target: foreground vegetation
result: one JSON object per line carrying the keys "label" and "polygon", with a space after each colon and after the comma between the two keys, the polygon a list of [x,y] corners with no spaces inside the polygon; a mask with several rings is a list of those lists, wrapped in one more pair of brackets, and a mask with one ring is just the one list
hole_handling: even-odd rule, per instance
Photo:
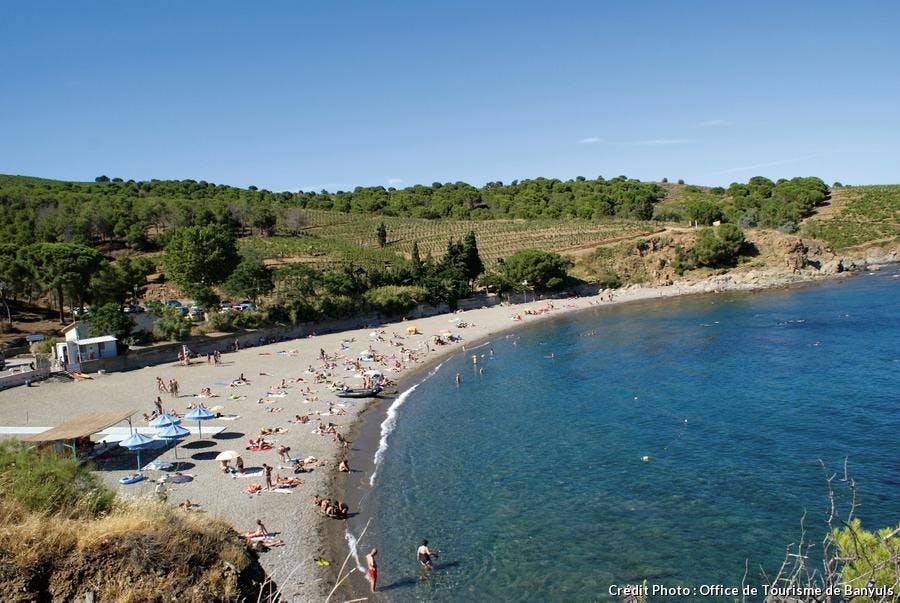
{"label": "foreground vegetation", "polygon": [[256,600],[264,578],[255,558],[234,529],[221,520],[176,509],[154,501],[128,502],[117,499],[88,469],[65,457],[61,458],[49,451],[35,451],[9,441],[0,442],[0,587],[4,601],[81,600],[91,591],[97,601]]}

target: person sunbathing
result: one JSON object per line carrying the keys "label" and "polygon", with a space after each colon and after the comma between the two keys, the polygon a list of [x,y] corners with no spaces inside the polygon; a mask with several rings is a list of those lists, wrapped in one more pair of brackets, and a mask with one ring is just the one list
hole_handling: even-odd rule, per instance
{"label": "person sunbathing", "polygon": [[349,465],[347,460],[342,460],[339,465],[339,468],[338,466],[340,472],[345,472],[349,473],[350,471]]}
{"label": "person sunbathing", "polygon": [[277,474],[276,473],[274,486],[279,487],[295,487],[304,484],[303,480],[295,478],[283,477]]}

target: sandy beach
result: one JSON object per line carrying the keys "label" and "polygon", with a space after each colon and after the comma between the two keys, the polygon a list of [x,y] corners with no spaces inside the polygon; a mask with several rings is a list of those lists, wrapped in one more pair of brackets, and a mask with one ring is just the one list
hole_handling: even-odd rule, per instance
{"label": "sandy beach", "polygon": [[[191,482],[168,485],[168,502],[176,505],[189,498],[196,511],[223,516],[241,532],[255,529],[257,518],[285,544],[260,554],[263,566],[280,588],[285,600],[322,600],[333,584],[343,556],[328,546],[326,523],[340,521],[326,518],[313,503],[313,496],[341,497],[347,477],[336,469],[346,454],[335,434],[319,435],[320,425],[334,424],[333,430],[352,441],[357,419],[370,401],[337,398],[331,388],[334,383],[361,387],[365,370],[378,369],[393,383],[386,391],[397,390],[416,371],[481,340],[517,326],[586,308],[689,294],[770,288],[823,278],[813,274],[747,273],[720,275],[693,283],[678,283],[665,287],[629,287],[592,296],[495,306],[283,342],[223,354],[220,366],[196,358],[189,366],[171,363],[74,382],[45,382],[31,388],[20,387],[0,392],[0,427],[52,427],[86,412],[137,410],[133,425],[146,428],[142,414],[152,412],[157,395],[161,395],[165,409],[185,414],[193,403],[220,407],[228,418],[205,421],[203,428],[225,428],[212,437],[191,436],[179,442],[177,453]],[[120,485],[118,479],[134,471],[134,454],[123,450],[111,461],[99,465],[98,472],[111,487],[125,497],[154,496],[155,481],[163,472],[144,471],[149,479],[133,485]],[[281,476],[303,480],[302,485],[267,492],[263,475],[239,476],[223,473],[214,457],[226,449],[240,453],[248,470],[268,463]],[[310,472],[294,473],[292,463],[282,461],[276,449],[290,446],[288,457],[317,460],[308,464]],[[246,450],[248,439],[257,439],[264,427],[278,431],[264,437],[274,448],[257,452]],[[178,380],[180,396],[157,393],[156,378]],[[155,459],[175,460],[174,449],[144,452],[143,464]],[[460,340],[437,346],[433,338],[448,332]],[[248,494],[250,484],[262,484],[262,492]],[[203,388],[210,388],[214,397],[197,398]],[[292,422],[296,415],[309,416],[308,424]],[[362,351],[371,351],[374,360],[360,361]],[[329,559],[330,566],[317,565],[315,559]],[[231,385],[243,375],[247,384]],[[184,421],[184,426],[196,428],[197,422]],[[415,325],[419,334],[407,333]]]}

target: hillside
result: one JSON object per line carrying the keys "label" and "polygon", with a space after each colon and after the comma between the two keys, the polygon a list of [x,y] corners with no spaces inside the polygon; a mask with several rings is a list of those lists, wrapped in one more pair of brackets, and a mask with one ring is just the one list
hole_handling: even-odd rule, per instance
{"label": "hillside", "polygon": [[[514,271],[504,261],[527,249],[562,254],[575,265],[569,275],[578,281],[610,286],[649,282],[659,284],[712,270],[731,270],[747,266],[781,266],[797,246],[840,251],[872,243],[894,244],[900,234],[900,186],[829,187],[819,178],[804,177],[776,182],[757,176],[727,188],[603,178],[563,180],[540,178],[474,187],[460,182],[403,188],[358,187],[352,191],[278,192],[195,181],[137,181],[100,177],[94,182],[66,182],[18,176],[0,176],[0,302],[8,303],[13,322],[0,322],[0,338],[18,342],[26,332],[56,332],[50,308],[64,321],[76,306],[180,298],[212,309],[221,298],[252,298],[263,311],[236,317],[219,317],[208,325],[169,323],[166,330],[143,336],[140,340],[179,338],[199,329],[225,330],[277,322],[337,318],[372,309],[396,313],[419,301],[453,304],[480,284],[513,291],[532,279],[521,266]],[[213,279],[200,262],[175,271],[163,252],[201,232],[235,247]],[[713,262],[688,262],[699,236],[710,238],[693,227],[722,222],[740,227],[748,243]],[[201,255],[219,256],[219,249],[207,248]],[[239,277],[229,278],[240,259]]]}

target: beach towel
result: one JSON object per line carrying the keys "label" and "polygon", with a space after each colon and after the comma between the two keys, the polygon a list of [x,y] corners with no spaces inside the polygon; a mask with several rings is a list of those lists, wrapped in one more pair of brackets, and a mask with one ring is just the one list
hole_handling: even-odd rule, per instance
{"label": "beach towel", "polygon": [[258,477],[262,475],[264,471],[262,467],[251,467],[247,468],[242,472],[232,474],[232,478],[243,478]]}
{"label": "beach towel", "polygon": [[279,493],[283,493],[292,494],[294,486],[280,486],[272,489],[268,492]]}
{"label": "beach towel", "polygon": [[222,420],[233,421],[241,417],[239,416],[241,415],[222,415],[215,418],[217,420]]}

